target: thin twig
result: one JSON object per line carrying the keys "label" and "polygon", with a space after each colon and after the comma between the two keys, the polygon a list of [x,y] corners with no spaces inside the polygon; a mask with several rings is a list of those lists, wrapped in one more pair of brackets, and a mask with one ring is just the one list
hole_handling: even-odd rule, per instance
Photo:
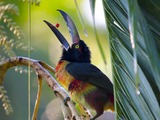
{"label": "thin twig", "polygon": [[40,76],[38,76],[38,87],[37,98],[35,104],[33,113],[32,118],[32,120],[36,120],[37,118],[38,108],[39,110],[40,99],[42,88],[42,77]]}
{"label": "thin twig", "polygon": [[47,64],[42,61],[38,61],[40,65],[44,67],[46,69],[50,71],[55,74],[56,71],[55,70],[53,67]]}

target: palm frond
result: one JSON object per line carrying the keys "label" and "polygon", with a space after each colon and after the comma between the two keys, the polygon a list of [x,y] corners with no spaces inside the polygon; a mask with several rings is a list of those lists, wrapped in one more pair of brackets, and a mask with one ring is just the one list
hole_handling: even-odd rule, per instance
{"label": "palm frond", "polygon": [[[160,15],[158,14],[160,11],[159,7],[160,3],[156,0],[148,1],[143,0],[139,1],[135,0],[103,0],[104,9],[106,17],[106,21],[108,28],[111,47],[112,53],[112,62],[114,71],[115,89],[115,97],[117,105],[116,104],[117,112],[117,119],[123,119],[121,118],[130,119],[143,119],[147,120],[160,118],[160,94],[159,96],[160,90],[160,70],[159,66],[160,66],[159,50],[160,44],[157,44],[160,39],[159,28],[160,24],[159,19],[160,21]],[[137,87],[139,90],[140,94],[137,94]],[[135,67],[137,67],[137,71],[135,71]],[[152,6],[153,10],[149,8]]]}

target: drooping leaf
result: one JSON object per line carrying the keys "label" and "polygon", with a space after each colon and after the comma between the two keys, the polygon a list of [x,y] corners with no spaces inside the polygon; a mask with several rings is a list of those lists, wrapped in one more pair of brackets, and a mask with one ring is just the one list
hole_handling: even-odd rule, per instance
{"label": "drooping leaf", "polygon": [[106,61],[105,53],[104,52],[101,44],[99,38],[98,33],[96,28],[95,17],[95,4],[96,0],[90,0],[89,3],[90,1],[90,5],[92,13],[93,23],[94,27],[94,31],[97,43],[99,49],[102,56],[103,61],[105,65],[107,64]]}

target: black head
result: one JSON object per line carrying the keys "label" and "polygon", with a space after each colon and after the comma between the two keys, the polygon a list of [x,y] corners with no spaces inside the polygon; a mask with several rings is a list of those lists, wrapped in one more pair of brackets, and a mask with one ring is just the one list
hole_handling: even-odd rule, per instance
{"label": "black head", "polygon": [[63,50],[61,58],[61,60],[66,60],[70,62],[90,62],[91,54],[90,56],[90,51],[86,44],[85,45],[84,41],[80,40],[80,38],[77,30],[75,25],[72,20],[69,16],[69,15],[64,12],[65,11],[59,10],[58,10],[62,15],[65,20],[66,23],[69,29],[70,34],[72,39],[72,43],[74,43],[70,46],[69,44],[62,34],[61,34],[57,28],[48,22],[46,21],[44,21],[50,28],[54,33],[57,37],[63,46]]}
{"label": "black head", "polygon": [[70,62],[90,62],[90,60],[91,56],[90,51],[88,47],[84,42],[85,41],[79,40],[79,42],[77,43],[72,44],[72,46],[67,50],[63,48],[63,50],[61,58],[62,60],[66,60]]}

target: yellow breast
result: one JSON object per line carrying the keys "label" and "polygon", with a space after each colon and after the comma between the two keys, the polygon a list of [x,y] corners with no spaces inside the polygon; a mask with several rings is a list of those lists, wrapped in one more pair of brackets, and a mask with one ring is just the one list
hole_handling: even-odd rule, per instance
{"label": "yellow breast", "polygon": [[[92,91],[97,89],[96,87],[88,83],[78,80],[77,80],[71,75],[66,71],[66,67],[68,63],[69,65],[69,62],[67,61],[61,60],[56,67],[56,72],[55,77],[56,75],[57,80],[60,84],[63,87],[69,92],[70,96],[71,97],[73,101],[83,103],[85,102],[84,97],[89,93]],[[73,88],[69,88],[69,86],[71,87]],[[79,83],[76,83],[77,82]]]}
{"label": "yellow breast", "polygon": [[68,90],[68,87],[70,83],[74,80],[73,76],[70,75],[66,70],[67,69],[65,69],[67,64],[69,64],[69,62],[67,61],[61,61],[63,60],[59,61],[58,65],[56,67],[56,72],[55,77],[56,75],[57,80],[60,84],[62,86],[67,90]]}

